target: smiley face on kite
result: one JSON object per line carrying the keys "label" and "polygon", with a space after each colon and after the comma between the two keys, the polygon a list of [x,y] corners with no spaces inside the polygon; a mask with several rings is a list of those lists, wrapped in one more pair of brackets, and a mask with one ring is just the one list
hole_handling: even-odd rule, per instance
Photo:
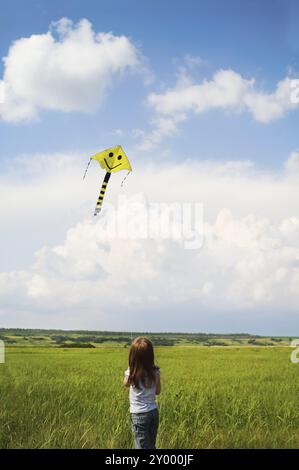
{"label": "smiley face on kite", "polygon": [[98,161],[101,167],[106,170],[106,174],[101,188],[94,214],[96,216],[101,210],[103,200],[108,182],[110,178],[112,172],[116,172],[122,170],[128,170],[130,173],[132,170],[130,163],[124,151],[120,145],[116,146],[117,147],[110,148],[91,156],[84,175],[83,179],[85,178],[91,159]]}
{"label": "smiley face on kite", "polygon": [[116,147],[105,150],[94,155],[91,158],[98,161],[103,169],[104,169],[108,172],[116,172],[125,169],[129,171],[133,171],[132,170],[130,163],[126,155],[121,146],[116,146]]}

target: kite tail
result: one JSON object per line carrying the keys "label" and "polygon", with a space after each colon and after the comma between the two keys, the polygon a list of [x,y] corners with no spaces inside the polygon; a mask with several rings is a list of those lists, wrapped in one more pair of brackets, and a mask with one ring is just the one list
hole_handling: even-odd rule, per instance
{"label": "kite tail", "polygon": [[97,202],[94,214],[96,217],[101,210],[103,200],[108,182],[110,178],[111,174],[110,172],[107,172],[104,179],[99,196]]}

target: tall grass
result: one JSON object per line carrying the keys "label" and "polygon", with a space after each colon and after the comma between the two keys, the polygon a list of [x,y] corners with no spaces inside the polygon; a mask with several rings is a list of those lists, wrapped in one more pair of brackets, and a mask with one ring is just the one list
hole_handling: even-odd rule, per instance
{"label": "tall grass", "polygon": [[[157,446],[164,448],[268,448],[299,447],[299,365],[291,363],[289,357],[290,351],[285,348],[232,348],[167,347],[156,350],[157,363],[161,366],[162,392],[159,397],[160,423]],[[131,448],[132,444],[129,414],[128,391],[122,387],[123,372],[127,365],[128,350],[121,348],[104,348],[92,350],[68,350],[49,348],[16,348],[8,348],[5,364],[0,364],[0,448]]]}

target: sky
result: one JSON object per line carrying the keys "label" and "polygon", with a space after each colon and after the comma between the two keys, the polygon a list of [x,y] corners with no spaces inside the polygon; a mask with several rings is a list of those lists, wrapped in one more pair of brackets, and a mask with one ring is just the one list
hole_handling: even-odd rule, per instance
{"label": "sky", "polygon": [[[64,1],[2,0],[0,23],[0,211],[1,237],[0,268],[0,326],[9,327],[162,331],[246,332],[261,334],[299,335],[299,150],[298,135],[299,113],[299,4],[293,0],[132,1]],[[124,171],[112,175],[100,218],[93,218],[93,211],[104,171],[93,162],[84,182],[82,178],[89,157],[98,151],[122,144],[134,170],[121,187]],[[178,209],[171,230],[160,226],[173,206]],[[132,230],[108,232],[103,227],[124,220]],[[187,205],[192,212],[192,235],[186,235]],[[158,211],[150,217],[154,204]]]}

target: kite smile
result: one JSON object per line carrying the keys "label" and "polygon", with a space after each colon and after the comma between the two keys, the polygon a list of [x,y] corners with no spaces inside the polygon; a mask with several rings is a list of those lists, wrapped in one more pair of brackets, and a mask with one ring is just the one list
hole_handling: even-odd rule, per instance
{"label": "kite smile", "polygon": [[110,167],[108,163],[107,162],[106,158],[104,158],[104,160],[106,164],[109,169],[110,170],[111,170],[121,165],[121,163],[120,163],[113,167]]}

